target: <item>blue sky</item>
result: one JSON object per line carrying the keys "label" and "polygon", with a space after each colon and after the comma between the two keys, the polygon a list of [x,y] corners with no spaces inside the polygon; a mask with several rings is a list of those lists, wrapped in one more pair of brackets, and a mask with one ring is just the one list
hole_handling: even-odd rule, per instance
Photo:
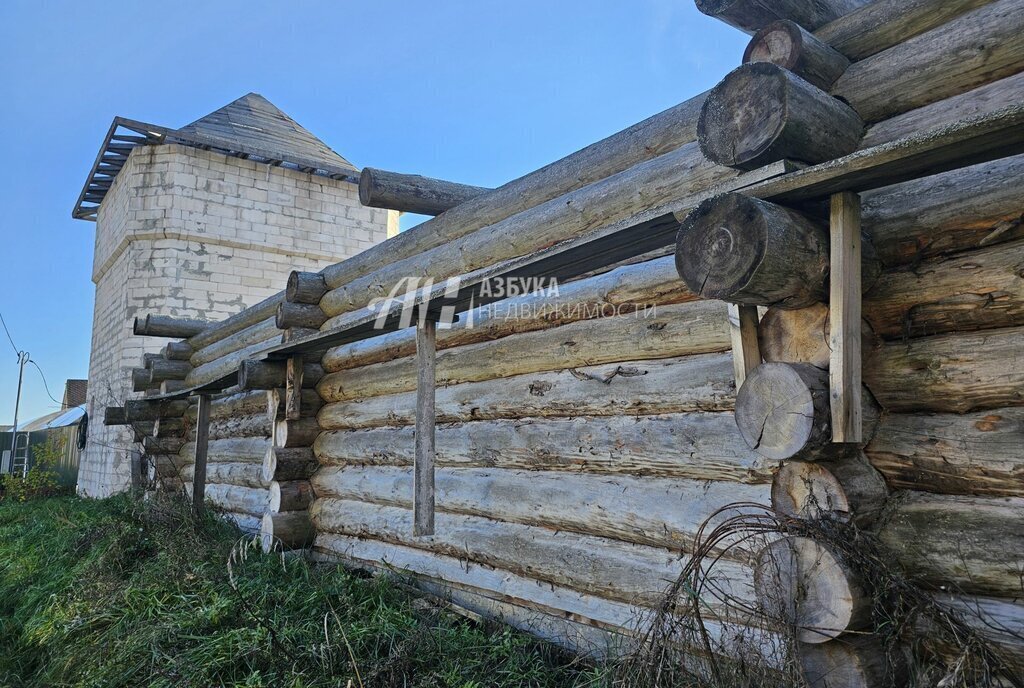
{"label": "blue sky", "polygon": [[[71,210],[111,119],[118,115],[178,128],[250,91],[258,91],[352,162],[488,186],[502,184],[713,86],[740,61],[746,36],[697,12],[691,0],[524,0],[514,3],[463,0],[344,2],[297,0],[274,2],[59,2],[7,0],[0,7],[0,71],[6,103],[0,108],[3,142],[0,235],[0,310],[18,347],[28,350],[44,371],[54,396],[60,399],[65,379],[87,375],[93,302],[91,276],[94,224],[70,219]],[[16,355],[0,330],[0,424],[12,421],[17,374]],[[55,409],[34,367],[28,366],[20,416],[23,421]]]}

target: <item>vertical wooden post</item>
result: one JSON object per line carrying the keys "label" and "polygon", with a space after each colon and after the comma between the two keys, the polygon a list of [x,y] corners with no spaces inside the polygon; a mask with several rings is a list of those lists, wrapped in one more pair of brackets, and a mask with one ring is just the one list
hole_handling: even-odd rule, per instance
{"label": "vertical wooden post", "polygon": [[737,390],[741,387],[747,375],[757,366],[761,363],[758,340],[758,312],[756,306],[736,304],[728,304],[728,312],[732,349],[735,381]]}
{"label": "vertical wooden post", "polygon": [[833,443],[856,443],[862,441],[861,388],[862,383],[861,324],[862,295],[861,272],[861,207],[859,194],[851,192],[840,192],[831,196],[830,234],[831,244],[830,288],[830,394]]}
{"label": "vertical wooden post", "polygon": [[294,354],[287,359],[286,368],[286,390],[285,419],[290,420],[299,420],[301,416],[301,400],[303,381],[303,356]]}
{"label": "vertical wooden post", "polygon": [[210,395],[201,393],[198,398],[198,408],[196,426],[195,455],[193,475],[193,493],[192,498],[193,514],[201,515],[204,507],[207,466],[207,457],[209,437],[210,403]]}
{"label": "vertical wooden post", "polygon": [[413,536],[433,535],[434,531],[434,470],[435,448],[435,396],[436,322],[431,319],[420,319],[416,328],[417,390],[414,471],[414,519]]}

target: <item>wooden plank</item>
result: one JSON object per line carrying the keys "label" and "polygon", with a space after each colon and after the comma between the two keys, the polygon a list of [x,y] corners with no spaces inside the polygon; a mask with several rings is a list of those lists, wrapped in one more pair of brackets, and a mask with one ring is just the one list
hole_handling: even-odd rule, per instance
{"label": "wooden plank", "polygon": [[297,420],[301,417],[303,374],[303,357],[300,353],[289,357],[286,364],[286,401],[285,418],[289,420]]}
{"label": "wooden plank", "polygon": [[413,536],[428,536],[434,534],[434,470],[435,448],[435,390],[436,322],[427,318],[417,325],[417,367],[418,371],[416,413],[413,501],[414,505]]}
{"label": "wooden plank", "polygon": [[830,308],[830,391],[833,443],[856,443],[862,441],[861,394],[862,374],[861,343],[861,211],[860,196],[851,192],[840,192],[831,197],[830,231],[831,235]]}
{"label": "wooden plank", "polygon": [[192,505],[194,514],[201,515],[204,507],[207,466],[207,457],[209,441],[209,428],[211,399],[209,394],[200,394],[197,414],[193,477]]}
{"label": "wooden plank", "polygon": [[737,390],[741,387],[748,373],[761,363],[758,339],[758,312],[756,306],[736,304],[728,304],[728,313],[733,360],[735,382]]}

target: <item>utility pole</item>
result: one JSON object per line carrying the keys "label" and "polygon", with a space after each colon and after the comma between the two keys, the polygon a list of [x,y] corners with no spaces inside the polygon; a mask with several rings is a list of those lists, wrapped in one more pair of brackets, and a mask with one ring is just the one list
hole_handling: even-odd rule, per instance
{"label": "utility pole", "polygon": [[19,374],[12,432],[11,453],[10,455],[11,467],[13,471],[17,442],[18,415],[24,368],[29,359],[29,353],[25,351],[18,352],[19,362]]}

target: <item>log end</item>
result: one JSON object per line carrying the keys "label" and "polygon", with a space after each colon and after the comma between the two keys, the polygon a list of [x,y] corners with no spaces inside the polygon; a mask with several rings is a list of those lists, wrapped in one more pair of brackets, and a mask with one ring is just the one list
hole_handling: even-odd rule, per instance
{"label": "log end", "polygon": [[771,154],[771,148],[782,133],[786,123],[786,95],[788,79],[784,76],[782,68],[766,62],[754,62],[735,69],[710,91],[702,107],[697,126],[698,138],[701,150],[708,159],[725,166],[746,170],[751,170],[782,158]]}
{"label": "log end", "polygon": [[826,516],[845,521],[850,519],[852,508],[845,490],[833,473],[819,464],[803,462],[788,462],[777,471],[773,478],[771,490],[771,501],[773,509],[779,516],[809,520],[814,520]]}
{"label": "log end", "polygon": [[744,64],[763,62],[774,64],[791,71],[796,72],[800,63],[803,47],[803,34],[798,25],[794,22],[787,20],[779,20],[764,27],[755,34],[745,49],[742,60]]}
{"label": "log end", "polygon": [[828,688],[839,686],[854,688],[877,688],[881,686],[904,686],[907,676],[908,663],[904,652],[898,648],[887,648],[874,636],[858,635],[824,643],[799,645],[797,656],[802,674],[809,688]]}
{"label": "log end", "polygon": [[360,176],[358,187],[358,191],[360,203],[365,206],[372,206],[373,200],[373,193],[374,181],[373,183],[374,168],[367,167],[362,169]]}
{"label": "log end", "polygon": [[769,459],[781,460],[797,457],[810,459],[815,457],[812,452],[831,440],[831,430],[828,400],[828,373],[808,364],[763,363],[748,374],[737,395],[735,416],[737,426],[748,447]]}
{"label": "log end", "polygon": [[277,469],[277,458],[275,448],[271,446],[267,448],[263,459],[261,477],[266,482],[270,482],[274,481],[275,476]]}

